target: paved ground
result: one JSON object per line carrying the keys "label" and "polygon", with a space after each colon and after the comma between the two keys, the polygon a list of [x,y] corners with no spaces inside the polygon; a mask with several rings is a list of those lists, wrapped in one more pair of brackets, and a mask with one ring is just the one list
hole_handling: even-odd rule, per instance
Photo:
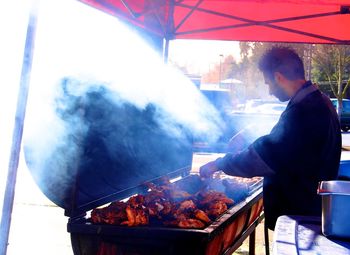
{"label": "paved ground", "polygon": [[[265,249],[264,230],[264,226],[263,222],[261,222],[256,229],[256,234],[255,253],[257,255],[265,255]],[[249,239],[246,239],[243,243],[233,254],[234,255],[248,255],[249,253]],[[273,231],[269,231],[269,246],[270,254],[272,255],[273,235]]]}
{"label": "paved ground", "polygon": [[[19,168],[16,189],[16,195],[12,217],[12,223],[7,255],[29,254],[42,255],[68,255],[73,254],[71,247],[69,235],[66,230],[66,226],[68,218],[65,217],[63,209],[57,207],[44,196],[34,183],[27,169],[23,168],[23,162],[21,162],[22,167]],[[256,242],[256,254],[259,255],[265,254],[265,247],[262,223],[257,227]],[[193,167],[194,171],[198,170],[198,167],[212,157],[214,158],[218,155],[210,156],[203,154],[195,156]],[[238,255],[248,254],[248,241],[245,241],[239,249],[233,254]],[[343,146],[350,146],[350,134],[343,136]],[[343,151],[342,159],[350,159],[350,151]],[[270,248],[272,248],[273,232],[269,232]]]}
{"label": "paved ground", "polygon": [[26,168],[25,171],[19,173],[16,191],[16,197],[13,211],[8,250],[7,255],[31,254],[40,255],[66,255],[73,254],[70,242],[70,238],[66,229],[67,219],[64,215],[64,210],[56,206],[44,196],[33,181]]}

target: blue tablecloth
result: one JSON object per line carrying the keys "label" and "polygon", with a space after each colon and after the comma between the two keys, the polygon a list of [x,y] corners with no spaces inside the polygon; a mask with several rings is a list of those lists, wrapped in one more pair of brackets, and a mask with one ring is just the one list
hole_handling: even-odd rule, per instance
{"label": "blue tablecloth", "polygon": [[280,216],[277,221],[274,234],[273,253],[275,255],[350,255],[350,240],[345,240],[328,238],[323,235],[321,229],[321,218],[317,217],[295,216]]}

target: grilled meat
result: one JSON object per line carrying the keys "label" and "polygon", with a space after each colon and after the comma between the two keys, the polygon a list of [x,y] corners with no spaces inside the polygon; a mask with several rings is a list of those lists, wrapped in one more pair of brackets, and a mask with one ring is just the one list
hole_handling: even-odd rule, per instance
{"label": "grilled meat", "polygon": [[213,218],[217,218],[219,216],[227,210],[227,206],[223,201],[219,201],[219,200],[212,203],[210,203],[208,209],[205,210],[205,211],[209,216],[209,217]]}
{"label": "grilled meat", "polygon": [[130,197],[130,199],[128,201],[128,205],[134,208],[136,208],[142,206],[145,202],[145,197],[142,195],[135,195],[137,196]]}
{"label": "grilled meat", "polygon": [[127,206],[126,209],[127,221],[124,221],[120,224],[122,225],[133,226],[148,225],[149,219],[147,213],[146,215],[146,211],[141,208],[132,208],[131,206]]}
{"label": "grilled meat", "polygon": [[178,210],[182,212],[186,210],[191,210],[192,208],[192,210],[196,208],[196,206],[192,200],[186,200],[182,202],[181,202],[179,207]]}
{"label": "grilled meat", "polygon": [[213,201],[221,201],[226,204],[230,205],[233,204],[233,200],[229,198],[223,193],[211,190],[209,191],[203,192],[199,192],[198,196],[197,196],[199,200],[199,204],[205,206],[211,203],[213,203]]}
{"label": "grilled meat", "polygon": [[108,206],[104,208],[99,208],[92,210],[91,215],[91,221],[94,223],[104,223],[116,225],[120,225],[121,223],[127,219],[126,210],[127,204],[123,202],[113,202]]}
{"label": "grilled meat", "polygon": [[198,209],[194,211],[194,214],[195,218],[200,220],[205,223],[210,223],[211,221],[207,214],[203,211],[199,209]]}
{"label": "grilled meat", "polygon": [[206,224],[201,221],[197,219],[183,219],[185,220],[180,220],[177,226],[181,228],[204,228]]}
{"label": "grilled meat", "polygon": [[91,215],[91,221],[94,223],[102,223],[118,225],[123,225],[131,227],[136,226],[148,225],[152,223],[158,223],[162,225],[183,228],[203,228],[227,210],[227,206],[233,204],[233,200],[226,197],[223,193],[215,191],[198,192],[192,195],[176,186],[172,184],[165,178],[162,185],[157,185],[148,182],[146,186],[150,191],[145,195],[138,195],[130,197],[127,202],[112,202],[109,206],[102,208],[92,210]]}

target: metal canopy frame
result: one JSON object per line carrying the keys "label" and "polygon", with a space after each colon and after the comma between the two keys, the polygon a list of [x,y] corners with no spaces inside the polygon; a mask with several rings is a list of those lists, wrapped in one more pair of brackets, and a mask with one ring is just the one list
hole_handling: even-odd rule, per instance
{"label": "metal canopy frame", "polygon": [[6,255],[10,229],[12,212],[15,193],[15,187],[20,154],[26,108],[30,83],[30,77],[33,59],[35,39],[36,27],[37,21],[38,1],[33,1],[29,15],[24,52],[19,88],[18,93],[17,102],[13,132],[11,149],[8,170],[7,180],[6,184],[1,218],[0,233],[0,255]]}
{"label": "metal canopy frame", "polygon": [[[211,31],[215,31],[242,27],[253,26],[253,25],[264,26],[279,30],[285,31],[308,36],[325,40],[339,44],[349,44],[350,42],[349,40],[340,40],[335,38],[323,36],[315,34],[292,29],[285,28],[277,25],[272,25],[275,23],[290,21],[299,20],[304,20],[322,17],[338,15],[350,14],[350,6],[341,6],[339,11],[335,12],[322,13],[309,15],[304,15],[285,18],[269,20],[261,21],[257,21],[223,13],[217,12],[202,8],[199,8],[197,4],[195,7],[179,3],[176,5],[191,9],[189,17],[195,10],[197,11],[215,15],[241,21],[246,22],[245,24],[241,24],[228,26],[222,26],[204,29],[193,30],[184,32],[176,33],[176,31],[180,26],[176,27],[174,35],[176,39],[176,35],[189,34]],[[188,17],[187,17],[181,21],[182,25]],[[197,2],[201,2],[204,0],[200,0]]]}
{"label": "metal canopy frame", "polygon": [[[300,15],[264,20],[256,20],[205,8],[201,6],[205,0],[199,0],[193,1],[193,5],[187,4],[185,0],[149,0],[139,1],[137,6],[140,10],[135,10],[135,1],[131,0],[78,0],[86,4],[120,18],[160,37],[164,39],[163,48],[163,56],[165,64],[168,60],[169,46],[169,41],[180,38],[183,39],[192,39],[191,35],[196,39],[206,36],[202,34],[208,32],[221,31],[230,29],[232,30],[256,26],[303,36],[310,38],[309,42],[307,39],[298,41],[300,43],[308,43],[319,40],[323,41],[323,43],[336,44],[350,44],[350,40],[344,40],[330,36],[320,34],[286,27],[279,24],[280,23],[294,21],[308,21],[319,18],[343,15],[350,15],[350,5],[339,5],[339,11],[334,11]],[[232,19],[232,24],[227,24],[180,31],[180,30],[186,22],[192,22],[191,17],[197,13],[207,14],[214,18],[225,18],[226,22]],[[187,13],[182,12],[184,16],[178,19],[175,25],[174,16],[177,7],[184,9],[188,9]],[[152,17],[153,24],[147,24],[146,19]],[[272,39],[270,40],[260,40],[262,41],[271,42],[276,40]],[[295,41],[282,40],[279,42],[293,42]],[[142,3],[144,6],[139,8]],[[239,40],[242,41],[250,41],[248,40]],[[238,24],[234,22],[241,22]]]}
{"label": "metal canopy frame", "polygon": [[[339,11],[330,12],[296,16],[283,18],[260,21],[258,21],[224,13],[215,11],[199,7],[205,0],[198,0],[194,6],[183,3],[185,0],[155,1],[159,4],[157,6],[154,1],[150,1],[150,6],[145,8],[142,12],[135,11],[130,5],[127,0],[116,0],[121,2],[129,12],[132,19],[131,21],[147,30],[162,36],[166,39],[170,40],[178,38],[178,36],[192,34],[230,29],[253,26],[261,26],[311,37],[328,41],[331,43],[340,44],[350,44],[350,40],[343,40],[332,37],[301,31],[299,30],[286,28],[275,24],[276,23],[300,20],[306,20],[324,17],[350,14],[350,6],[340,6]],[[244,22],[244,24],[237,24],[190,30],[181,32],[177,32],[186,21],[192,16],[194,12],[200,12],[210,14],[218,17],[222,17],[238,21]],[[126,14],[106,0],[96,0],[95,2],[102,6],[107,10],[111,11],[111,14],[124,17],[130,19]],[[162,31],[158,31],[151,27],[145,27],[142,20],[147,14],[153,14],[158,18],[159,24],[162,28]],[[190,11],[184,16],[175,27],[173,16],[175,7],[181,7],[186,8]],[[158,9],[169,6],[168,20],[162,21],[159,15]],[[85,2],[84,0],[79,1]]]}

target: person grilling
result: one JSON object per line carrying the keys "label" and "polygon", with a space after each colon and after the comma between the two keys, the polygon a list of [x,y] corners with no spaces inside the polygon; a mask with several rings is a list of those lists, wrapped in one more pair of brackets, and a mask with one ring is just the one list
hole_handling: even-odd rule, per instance
{"label": "person grilling", "polygon": [[210,162],[200,167],[200,175],[204,178],[208,178],[217,171],[222,170],[225,174],[244,177],[264,176],[263,191],[265,218],[265,225],[273,231],[277,218],[282,215],[298,215],[321,216],[321,198],[316,194],[319,181],[337,179],[341,150],[341,136],[340,125],[337,114],[329,98],[325,95],[310,81],[306,81],[303,63],[301,59],[294,50],[283,47],[274,47],[265,52],[259,62],[259,68],[263,74],[265,82],[269,88],[269,92],[283,102],[290,100],[276,125],[272,129],[270,133],[257,139],[245,149],[234,154],[229,152],[223,157]]}

